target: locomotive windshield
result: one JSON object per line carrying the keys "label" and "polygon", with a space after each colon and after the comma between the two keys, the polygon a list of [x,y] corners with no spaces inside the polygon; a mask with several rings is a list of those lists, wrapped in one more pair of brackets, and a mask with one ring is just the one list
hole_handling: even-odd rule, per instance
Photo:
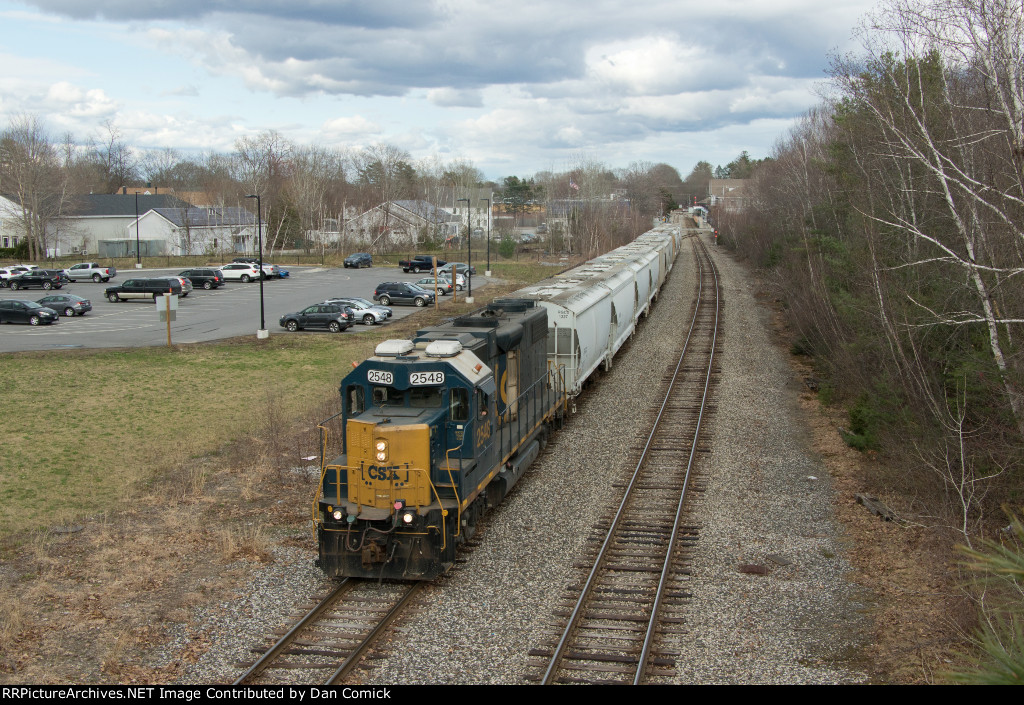
{"label": "locomotive windshield", "polygon": [[440,387],[414,387],[409,390],[401,390],[386,386],[373,386],[372,391],[373,406],[381,407],[441,408],[442,404],[442,392]]}
{"label": "locomotive windshield", "polygon": [[410,405],[414,408],[439,408],[442,403],[441,387],[415,387],[410,390]]}

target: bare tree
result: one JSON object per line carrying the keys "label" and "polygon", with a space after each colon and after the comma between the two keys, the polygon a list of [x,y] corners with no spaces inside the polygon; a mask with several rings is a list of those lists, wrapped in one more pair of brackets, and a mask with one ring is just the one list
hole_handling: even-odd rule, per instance
{"label": "bare tree", "polygon": [[19,202],[21,227],[29,247],[30,260],[35,261],[46,257],[48,229],[52,222],[62,214],[69,197],[66,173],[61,169],[58,155],[42,122],[37,116],[28,113],[16,116],[0,137],[0,188],[14,195]]}

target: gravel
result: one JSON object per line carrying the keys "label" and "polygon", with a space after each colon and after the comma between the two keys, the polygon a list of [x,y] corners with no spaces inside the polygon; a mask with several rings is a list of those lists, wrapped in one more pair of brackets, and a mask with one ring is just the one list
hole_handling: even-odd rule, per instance
{"label": "gravel", "polygon": [[[844,574],[848,569],[831,514],[832,489],[820,462],[808,448],[796,408],[797,391],[784,354],[770,339],[767,311],[754,299],[751,279],[724,252],[714,252],[725,290],[725,322],[719,345],[721,376],[718,385],[712,451],[703,466],[705,491],[694,513],[702,527],[693,558],[687,632],[664,645],[679,652],[675,676],[657,680],[672,683],[845,683],[865,681],[865,675],[843,666],[843,657],[854,650],[862,619]],[[374,668],[364,672],[365,684],[516,684],[533,672],[528,651],[538,645],[566,588],[580,573],[575,565],[594,526],[621,491],[611,485],[632,457],[630,449],[647,436],[642,421],[685,324],[692,292],[692,257],[685,246],[652,314],[617,359],[615,367],[585,394],[574,415],[503,504],[491,516],[461,565],[424,592],[422,608],[399,623]],[[193,630],[181,633],[165,651],[179,655],[197,643],[210,642],[181,683],[230,682],[241,672],[236,662],[253,660],[249,650],[286,621],[296,606],[326,592],[329,584],[313,567],[311,549],[277,548],[274,563],[260,571],[238,600],[196,612]],[[764,565],[768,574],[740,573],[740,564]]]}

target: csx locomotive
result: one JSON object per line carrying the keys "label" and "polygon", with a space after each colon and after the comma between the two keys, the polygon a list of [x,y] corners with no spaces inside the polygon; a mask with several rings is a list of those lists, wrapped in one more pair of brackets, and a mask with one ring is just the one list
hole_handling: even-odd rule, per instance
{"label": "csx locomotive", "polygon": [[331,577],[433,579],[453,566],[457,546],[472,536],[485,510],[501,502],[541,450],[550,431],[560,425],[583,384],[602,363],[607,367],[653,302],[682,242],[679,227],[662,225],[630,244],[447,323],[419,330],[411,340],[387,340],[341,381],[342,410],[338,416],[343,452],[329,461],[327,423],[321,462],[321,479],[312,512],[319,543],[318,565]]}

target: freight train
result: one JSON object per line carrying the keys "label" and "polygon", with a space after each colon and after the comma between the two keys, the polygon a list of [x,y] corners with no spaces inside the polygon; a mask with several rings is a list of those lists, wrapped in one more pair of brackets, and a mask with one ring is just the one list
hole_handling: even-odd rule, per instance
{"label": "freight train", "polygon": [[[560,426],[583,387],[600,367],[610,368],[615,355],[651,308],[683,242],[680,226],[662,224],[631,243],[448,322],[419,330],[411,340],[386,340],[340,382],[342,411],[323,425],[320,483],[313,504],[313,521],[319,545],[318,565],[328,576],[428,580],[443,574],[454,564],[457,547],[472,537],[484,512],[502,501],[545,445],[550,432]],[[330,428],[339,428],[341,454],[329,459]]]}

